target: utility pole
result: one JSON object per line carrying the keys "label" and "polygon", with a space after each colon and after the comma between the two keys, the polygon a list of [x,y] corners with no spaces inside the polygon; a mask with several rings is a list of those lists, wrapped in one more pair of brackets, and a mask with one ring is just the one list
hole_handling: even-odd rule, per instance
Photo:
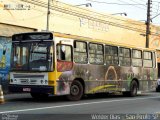
{"label": "utility pole", "polygon": [[47,20],[46,31],[49,31],[49,23],[50,11],[50,0],[48,0],[48,4],[47,15]]}
{"label": "utility pole", "polygon": [[150,28],[151,14],[150,15],[151,9],[150,11],[151,7],[151,0],[148,0],[147,7],[147,15],[146,28],[146,48],[149,48],[149,42]]}

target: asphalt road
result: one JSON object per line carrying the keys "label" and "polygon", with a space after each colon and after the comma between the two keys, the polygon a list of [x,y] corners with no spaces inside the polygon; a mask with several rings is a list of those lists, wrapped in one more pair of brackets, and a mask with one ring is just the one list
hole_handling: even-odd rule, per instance
{"label": "asphalt road", "polygon": [[5,120],[5,118],[8,118],[18,120],[73,120],[94,120],[92,119],[99,120],[123,120],[121,119],[128,120],[141,120],[146,119],[144,120],[149,120],[153,119],[158,120],[160,119],[160,93],[153,92],[149,92],[141,95],[139,95],[136,97],[124,97],[121,95],[110,95],[102,94],[94,95],[86,97],[79,101],[68,101],[63,97],[52,97],[52,96],[47,99],[40,100],[36,100],[31,97],[30,94],[13,94],[5,95],[5,103],[0,105],[0,115],[1,113],[0,119]]}

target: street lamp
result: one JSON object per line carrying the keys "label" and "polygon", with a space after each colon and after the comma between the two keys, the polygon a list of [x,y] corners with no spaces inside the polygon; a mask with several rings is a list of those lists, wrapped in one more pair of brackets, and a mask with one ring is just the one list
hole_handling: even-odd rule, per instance
{"label": "street lamp", "polygon": [[118,15],[118,14],[122,16],[122,15],[127,16],[127,13],[123,12],[124,13],[115,13],[110,15]]}
{"label": "street lamp", "polygon": [[84,4],[74,5],[77,6],[81,6],[85,5],[87,7],[92,7],[92,4],[90,3],[86,3]]}

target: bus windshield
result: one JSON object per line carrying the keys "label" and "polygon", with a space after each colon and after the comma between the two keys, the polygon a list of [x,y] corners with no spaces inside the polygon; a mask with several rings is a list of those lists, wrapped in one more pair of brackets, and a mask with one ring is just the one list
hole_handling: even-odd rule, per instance
{"label": "bus windshield", "polygon": [[53,42],[43,42],[39,41],[35,42],[36,41],[32,42],[13,42],[12,47],[12,53],[11,66],[11,70],[22,71],[53,71]]}

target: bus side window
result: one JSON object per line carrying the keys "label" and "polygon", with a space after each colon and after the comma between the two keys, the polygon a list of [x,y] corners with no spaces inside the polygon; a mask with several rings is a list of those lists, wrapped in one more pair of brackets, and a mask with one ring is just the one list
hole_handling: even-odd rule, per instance
{"label": "bus side window", "polygon": [[153,67],[153,59],[152,52],[146,51],[144,51],[143,54],[143,66],[146,67],[151,67],[149,68]]}
{"label": "bus side window", "polygon": [[65,53],[66,53],[65,50],[65,46],[62,45],[60,48],[60,50],[61,60],[66,60]]}
{"label": "bus side window", "polygon": [[74,59],[75,63],[77,63],[86,64],[88,61],[87,56],[88,58],[87,53],[87,43],[86,42],[78,41],[74,41]]}
{"label": "bus side window", "polygon": [[129,48],[120,47],[119,50],[119,61],[121,66],[130,66],[131,64],[131,52]]}
{"label": "bus side window", "polygon": [[71,61],[71,47],[66,45],[57,45],[57,58],[58,60]]}
{"label": "bus side window", "polygon": [[104,64],[104,56],[103,49],[104,49],[102,44],[90,43],[89,44],[89,62],[92,64]]}
{"label": "bus side window", "polygon": [[118,48],[119,47],[115,46],[106,45],[105,48],[105,61],[106,65],[118,65],[119,64],[118,57]]}
{"label": "bus side window", "polygon": [[135,67],[141,67],[142,65],[142,51],[141,50],[133,49],[132,52],[132,65]]}
{"label": "bus side window", "polygon": [[57,71],[61,72],[66,71],[67,71],[71,70],[73,65],[72,58],[72,47],[69,45],[57,45]]}

